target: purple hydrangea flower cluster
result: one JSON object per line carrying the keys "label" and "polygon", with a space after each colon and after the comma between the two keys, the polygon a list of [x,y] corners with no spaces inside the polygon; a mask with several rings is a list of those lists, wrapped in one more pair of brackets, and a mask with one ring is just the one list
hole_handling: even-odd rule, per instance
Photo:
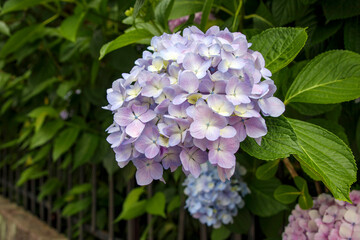
{"label": "purple hydrangea flower cluster", "polygon": [[107,139],[116,154],[116,159],[120,167],[124,167],[131,160],[137,168],[136,178],[139,185],[147,185],[154,180],[162,180],[163,169],[174,171],[177,167],[182,166],[184,173],[199,177],[201,170],[200,164],[208,161],[217,167],[222,180],[228,179],[233,175],[235,166],[235,155],[241,142],[248,136],[255,139],[260,145],[262,136],[266,135],[267,129],[263,116],[279,117],[284,111],[284,104],[273,95],[276,90],[274,83],[270,78],[271,72],[265,68],[265,63],[261,53],[247,49],[251,44],[247,42],[245,35],[238,33],[231,33],[227,29],[220,31],[219,27],[213,26],[205,34],[196,27],[185,28],[183,33],[167,34],[153,38],[148,51],[144,51],[142,58],[135,61],[135,65],[129,74],[123,74],[121,78],[113,82],[112,88],[107,90],[107,99],[110,104],[104,108],[112,111],[114,115],[114,122],[107,130],[110,135]]}
{"label": "purple hydrangea flower cluster", "polygon": [[283,236],[283,240],[360,240],[360,191],[352,191],[350,194],[350,199],[352,200],[353,204],[337,200],[327,194],[322,194],[314,200],[313,208],[306,210],[301,209],[298,204],[289,217],[289,223],[285,229]]}
{"label": "purple hydrangea flower cluster", "polygon": [[193,177],[192,175],[188,175],[184,183],[185,187],[184,193],[188,196],[185,206],[193,217],[197,219],[202,223],[215,228],[219,228],[223,224],[228,224],[233,222],[233,217],[237,215],[238,209],[243,207],[245,203],[242,197],[243,197],[250,192],[245,182],[243,182],[240,175],[244,175],[246,172],[245,168],[238,166],[239,170],[237,176],[231,179],[231,181],[227,180],[224,182],[220,181],[216,168],[210,164],[202,164],[202,172],[198,178]]}

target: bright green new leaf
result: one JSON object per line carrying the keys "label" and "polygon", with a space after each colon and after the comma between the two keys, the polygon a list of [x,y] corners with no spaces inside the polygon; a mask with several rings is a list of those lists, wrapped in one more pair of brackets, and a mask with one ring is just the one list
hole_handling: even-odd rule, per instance
{"label": "bright green new leaf", "polygon": [[53,194],[57,191],[58,191],[61,186],[62,186],[62,182],[59,179],[55,178],[50,178],[41,186],[39,195],[38,196],[38,200],[40,201],[45,197]]}
{"label": "bright green new leaf", "polygon": [[287,206],[283,204],[278,201],[273,197],[275,189],[281,184],[279,180],[274,178],[268,180],[262,181],[264,180],[255,180],[248,184],[251,194],[246,195],[245,197],[248,209],[253,213],[259,216],[265,217],[273,215],[287,208]]}
{"label": "bright green new leaf", "polygon": [[6,1],[2,9],[1,14],[2,15],[6,13],[12,12],[15,11],[23,10],[29,7],[30,7],[43,3],[54,1],[55,0],[10,0]]}
{"label": "bright green new leaf", "polygon": [[167,207],[167,212],[170,213],[174,210],[180,207],[181,205],[181,201],[179,196],[177,194],[176,197],[175,195],[169,203]]}
{"label": "bright green new leaf", "polygon": [[35,37],[40,36],[39,32],[45,29],[43,25],[32,25],[28,27],[26,27],[14,33],[6,42],[2,47],[0,51],[0,58],[4,58],[8,56],[10,54],[17,51],[18,50],[22,47],[29,41],[33,39]]}
{"label": "bright green new leaf", "polygon": [[89,197],[81,200],[75,201],[77,202],[72,202],[66,205],[62,212],[62,215],[67,217],[70,216],[74,215],[84,210],[88,209],[91,205],[91,198]]}
{"label": "bright green new leaf", "polygon": [[159,2],[155,9],[155,19],[164,27],[166,27],[168,24],[168,20],[169,16],[174,4],[174,0],[163,0]]}
{"label": "bright green new leaf", "polygon": [[294,202],[296,199],[301,193],[299,190],[292,186],[288,185],[279,185],[274,192],[274,198],[280,202],[287,204]]}
{"label": "bright green new leaf", "polygon": [[99,59],[101,59],[107,54],[113,51],[123,47],[137,42],[143,40],[152,38],[154,36],[150,32],[144,29],[138,29],[140,30],[136,30],[124,33],[114,40],[103,45],[100,50],[100,55]]}
{"label": "bright green new leaf", "polygon": [[169,19],[176,19],[181,17],[186,16],[199,12],[203,9],[204,1],[205,0],[175,0],[174,5],[170,14]]}
{"label": "bright green new leaf", "polygon": [[350,50],[355,52],[360,53],[360,30],[359,32],[360,26],[360,16],[357,16],[347,20],[345,24],[344,31],[344,41],[345,49]]}
{"label": "bright green new leaf", "polygon": [[307,64],[298,75],[290,87],[285,98],[285,104],[292,102],[299,102],[325,104],[338,103],[355,99],[360,97],[360,55],[346,50],[333,50],[319,55]]}
{"label": "bright green new leaf", "polygon": [[48,122],[37,132],[35,134],[31,139],[30,144],[30,149],[32,149],[41,145],[45,143],[54,137],[58,130],[62,128],[64,124],[63,121],[58,120],[56,121],[52,121]]}
{"label": "bright green new leaf", "polygon": [[69,149],[75,142],[77,138],[80,131],[78,128],[69,127],[62,131],[55,140],[54,145],[53,154],[52,152],[53,161],[57,160],[62,154],[69,150]]}
{"label": "bright green new leaf", "polygon": [[295,184],[297,187],[301,192],[300,196],[299,197],[299,206],[303,209],[310,209],[313,205],[313,200],[310,194],[309,195],[308,186],[306,180],[298,176],[297,176],[294,178]]}
{"label": "bright green new leaf", "polygon": [[354,158],[350,149],[342,140],[332,133],[316,125],[293,119],[288,119],[294,130],[297,136],[299,146],[302,151],[297,154],[298,159],[302,164],[316,172],[321,178],[324,183],[330,190],[337,199],[345,201],[350,201],[349,192],[351,184],[356,181],[356,173],[357,169]]}
{"label": "bright green new leaf", "polygon": [[87,133],[83,133],[80,139],[76,144],[74,158],[74,162],[73,169],[75,169],[80,166],[90,161],[91,158],[94,154],[97,148],[99,141],[99,137],[93,134]]}
{"label": "bright green new leaf", "polygon": [[78,195],[83,193],[90,192],[92,188],[92,185],[90,183],[86,183],[84,184],[80,184],[73,187],[67,192],[67,195]]}
{"label": "bright green new leaf", "polygon": [[257,168],[256,173],[256,177],[261,180],[266,180],[271,178],[274,177],[277,171],[279,162],[280,162],[280,159],[277,160],[269,162],[266,163]]}
{"label": "bright green new leaf", "polygon": [[202,9],[202,16],[201,18],[200,29],[203,31],[207,30],[205,29],[207,24],[208,18],[211,11],[214,0],[205,0],[205,2]]}
{"label": "bright green new leaf", "polygon": [[123,204],[122,212],[120,214],[114,221],[114,223],[115,223],[123,219],[128,220],[136,217],[141,215],[146,212],[145,211],[147,203],[147,202],[148,201],[144,200],[139,201],[140,196],[144,193],[144,188],[142,187],[137,187],[139,188],[134,188],[127,196]]}
{"label": "bright green new leaf", "polygon": [[0,33],[2,33],[8,36],[10,36],[10,31],[7,25],[4,21],[0,21]]}
{"label": "bright green new leaf", "polygon": [[291,126],[285,117],[281,117],[275,118],[269,117],[265,119],[268,131],[268,133],[263,137],[261,143],[261,147],[256,143],[254,139],[248,137],[245,141],[241,143],[241,148],[250,155],[259,159],[264,160],[274,160],[287,157],[291,154],[296,153],[298,148],[296,136]]}
{"label": "bright green new leaf", "polygon": [[19,179],[16,184],[17,188],[18,187],[22,185],[29,180],[34,179],[35,179],[48,175],[48,171],[45,171],[41,169],[38,165],[34,165],[21,172],[20,178]]}
{"label": "bright green new leaf", "polygon": [[259,34],[252,37],[249,42],[252,43],[251,49],[260,52],[263,56],[265,60],[265,67],[269,69],[273,74],[288,65],[297,55],[304,46],[307,39],[307,35],[304,28],[271,28],[266,30]]}
{"label": "bright green new leaf", "polygon": [[166,199],[164,193],[160,192],[157,192],[153,197],[147,200],[146,207],[146,212],[153,215],[157,215],[161,216],[165,218],[166,217],[165,213],[165,209]]}
{"label": "bright green new leaf", "polygon": [[231,234],[231,231],[227,228],[224,226],[221,227],[216,229],[214,228],[211,233],[211,240],[224,240],[228,238]]}
{"label": "bright green new leaf", "polygon": [[27,115],[32,118],[37,118],[40,114],[47,113],[45,114],[53,117],[57,117],[58,116],[58,112],[52,107],[48,106],[42,106],[34,109],[29,113]]}
{"label": "bright green new leaf", "polygon": [[70,41],[74,42],[76,41],[76,37],[78,30],[81,25],[86,14],[86,11],[80,11],[74,15],[71,16],[66,18],[61,24],[60,28],[59,29],[60,33],[62,36]]}

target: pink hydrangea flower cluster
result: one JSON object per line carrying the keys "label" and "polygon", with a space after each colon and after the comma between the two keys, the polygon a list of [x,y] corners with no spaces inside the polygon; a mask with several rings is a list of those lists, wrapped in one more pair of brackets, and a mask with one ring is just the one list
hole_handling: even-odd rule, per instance
{"label": "pink hydrangea flower cluster", "polygon": [[289,223],[285,229],[283,236],[283,240],[360,240],[360,191],[355,191],[355,190],[350,193],[350,199],[352,200],[353,204],[337,200],[327,194],[321,194],[318,198],[314,199],[314,203],[313,208],[306,210],[301,209],[298,204],[289,217]]}
{"label": "pink hydrangea flower cluster", "polygon": [[276,89],[269,70],[265,68],[264,59],[260,53],[249,49],[250,45],[242,33],[232,33],[226,29],[221,32],[218,26],[210,28],[205,34],[196,27],[185,28],[183,33],[167,34],[153,38],[148,52],[144,50],[142,58],[136,60],[135,65],[129,74],[123,74],[121,78],[113,82],[112,88],[107,90],[107,98],[109,105],[105,107],[114,113],[114,122],[107,130],[110,135],[107,139],[115,152],[118,165],[123,168],[130,160],[137,167],[136,177],[138,185],[147,185],[154,180],[162,180],[163,168],[173,171],[181,165],[184,172],[199,177],[201,170],[200,165],[208,161],[217,167],[221,180],[229,179],[233,175],[235,167],[235,156],[240,144],[247,136],[253,138],[260,144],[262,136],[266,135],[267,129],[263,116],[279,117],[284,111],[284,104],[273,95]]}

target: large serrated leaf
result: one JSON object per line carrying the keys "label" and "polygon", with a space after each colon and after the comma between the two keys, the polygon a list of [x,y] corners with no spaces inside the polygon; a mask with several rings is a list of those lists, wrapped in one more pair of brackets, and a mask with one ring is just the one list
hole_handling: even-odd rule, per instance
{"label": "large serrated leaf", "polygon": [[251,49],[260,52],[263,56],[265,60],[265,67],[269,69],[273,74],[288,65],[297,55],[304,46],[307,39],[307,35],[304,28],[271,28],[251,38],[249,42],[252,43]]}
{"label": "large serrated leaf", "polygon": [[355,16],[360,14],[360,1],[356,0],[325,0],[327,1],[322,1],[323,10],[325,16],[328,21],[338,19],[343,19]]}
{"label": "large serrated leaf", "polygon": [[346,21],[344,29],[344,41],[345,49],[350,50],[355,52],[360,53],[360,16],[356,16],[356,17],[349,19]]}
{"label": "large serrated leaf", "polygon": [[338,103],[355,99],[360,97],[360,55],[346,50],[334,50],[319,55],[307,64],[298,75],[290,87],[285,98],[285,104],[292,102],[299,102],[310,103],[327,104]]}
{"label": "large serrated leaf", "polygon": [[144,29],[139,29],[133,31],[127,32],[123,34],[114,40],[102,46],[100,50],[100,55],[99,59],[101,59],[107,54],[122,47],[135,43],[139,41],[152,38],[154,36],[150,32]]}
{"label": "large serrated leaf", "polygon": [[30,7],[43,3],[54,1],[55,0],[10,0],[6,1],[2,9],[1,14],[2,15],[6,13],[12,12],[15,11],[23,10],[29,7]]}
{"label": "large serrated leaf", "polygon": [[279,26],[282,26],[291,22],[297,19],[306,9],[305,7],[300,0],[273,0],[272,3],[272,10],[273,16],[276,22],[277,22]]}
{"label": "large serrated leaf", "polygon": [[289,157],[289,155],[298,152],[297,138],[291,126],[285,117],[273,118],[269,117],[265,119],[268,130],[268,134],[263,137],[261,143],[261,147],[256,143],[254,139],[248,138],[243,142],[241,144],[241,148],[250,155],[259,159],[264,160],[276,160],[274,159]]}
{"label": "large serrated leaf", "polygon": [[293,119],[288,119],[294,130],[297,136],[299,146],[302,151],[297,154],[297,158],[302,164],[318,173],[324,183],[338,200],[350,201],[349,195],[350,185],[356,181],[356,173],[357,169],[353,154],[346,144],[334,134],[316,125]]}
{"label": "large serrated leaf", "polygon": [[265,181],[261,180],[255,180],[249,183],[248,185],[250,189],[251,193],[245,197],[247,205],[251,212],[259,216],[266,217],[271,216],[287,208],[286,205],[283,204],[274,199],[273,195],[276,188],[281,185],[280,180],[273,178]]}

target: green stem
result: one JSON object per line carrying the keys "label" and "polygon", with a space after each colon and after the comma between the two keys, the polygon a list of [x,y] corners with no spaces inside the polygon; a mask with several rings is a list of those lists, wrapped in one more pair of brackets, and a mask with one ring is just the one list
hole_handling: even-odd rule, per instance
{"label": "green stem", "polygon": [[258,19],[263,22],[270,26],[270,27],[274,27],[274,25],[270,22],[264,18],[256,14],[252,14],[244,16],[244,19],[249,19],[254,18]]}
{"label": "green stem", "polygon": [[51,17],[47,19],[43,22],[42,21],[42,25],[44,25],[44,26],[50,23],[55,20],[59,17],[59,14],[56,14]]}
{"label": "green stem", "polygon": [[233,32],[236,31],[236,24],[238,17],[240,13],[241,7],[242,9],[243,1],[244,0],[239,0],[239,6],[238,4],[237,9],[235,13],[233,22],[232,26],[232,30]]}
{"label": "green stem", "polygon": [[214,3],[214,7],[217,8],[222,11],[227,13],[231,16],[232,16],[235,14],[232,12],[228,9],[222,6],[218,5],[215,5]]}

